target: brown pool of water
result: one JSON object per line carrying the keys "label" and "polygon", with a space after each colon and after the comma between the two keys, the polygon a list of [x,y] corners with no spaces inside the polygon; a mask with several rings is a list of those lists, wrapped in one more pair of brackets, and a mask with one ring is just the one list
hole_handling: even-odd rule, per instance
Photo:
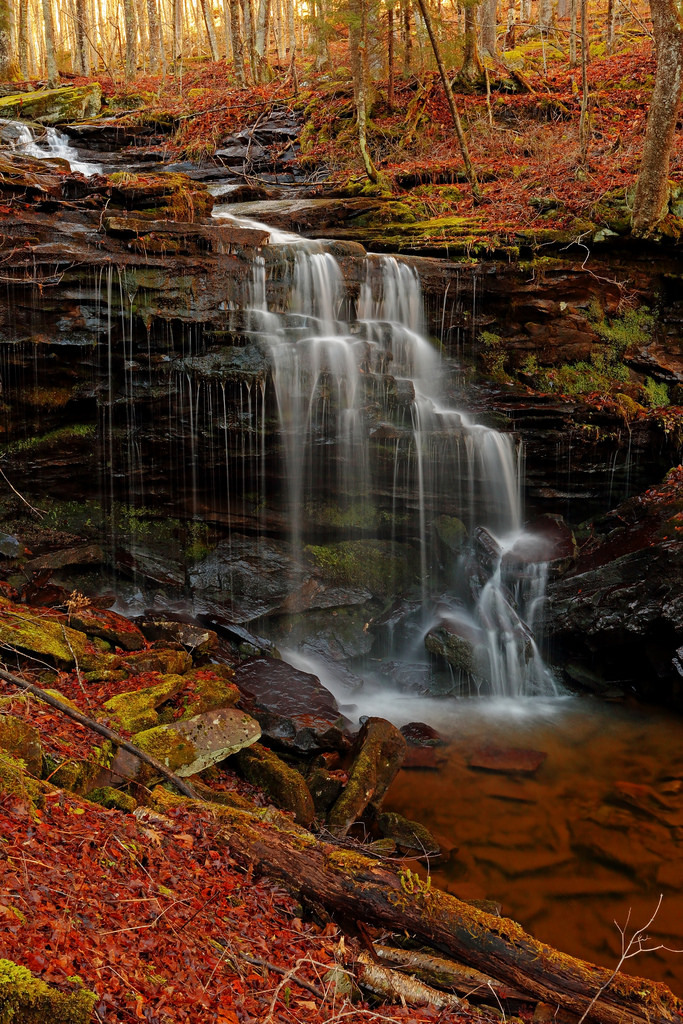
{"label": "brown pool of water", "polygon": [[[623,967],[631,973],[665,982],[679,995],[683,995],[683,718],[641,706],[614,705],[574,698],[544,705],[536,714],[529,704],[523,710],[511,703],[464,702],[430,718],[448,741],[437,752],[438,769],[403,769],[392,785],[384,805],[426,825],[441,843],[443,855],[428,867],[434,883],[463,899],[493,899],[501,904],[503,914],[515,919],[536,937],[574,955],[614,968],[622,952],[620,928],[626,927],[626,940],[650,919],[662,894],[661,905],[648,931],[647,946],[669,947],[631,957]],[[546,756],[534,771],[534,757],[510,754],[510,749],[542,751]],[[483,760],[496,770],[473,766]]]}

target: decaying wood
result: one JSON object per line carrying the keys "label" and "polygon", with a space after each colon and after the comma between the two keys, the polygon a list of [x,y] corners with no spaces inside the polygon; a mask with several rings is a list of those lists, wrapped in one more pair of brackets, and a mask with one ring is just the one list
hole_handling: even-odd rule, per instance
{"label": "decaying wood", "polygon": [[189,784],[169,770],[166,766],[134,744],[120,736],[112,730],[56,698],[37,685],[29,682],[3,669],[0,669],[0,678],[32,694],[73,720],[109,740],[121,748],[128,751],[153,768],[157,773],[170,782],[184,795],[191,798],[195,798],[195,793]]}
{"label": "decaying wood", "polygon": [[428,985],[451,988],[465,997],[474,995],[481,999],[494,994],[494,999],[512,999],[520,1001],[531,1001],[529,994],[504,984],[472,968],[417,950],[396,948],[382,945],[375,945],[374,949],[379,958],[388,964],[408,971]]}
{"label": "decaying wood", "polygon": [[359,985],[393,1002],[404,1002],[413,1006],[432,1006],[439,1009],[467,1007],[465,1003],[456,996],[433,988],[409,975],[403,975],[392,969],[373,963],[368,954],[362,952],[357,960],[356,979]]}
{"label": "decaying wood", "polygon": [[[267,810],[254,813],[202,803],[203,808],[211,806],[217,820],[224,824],[219,838],[229,847],[231,855],[292,886],[302,895],[349,919],[362,918],[395,930],[407,930],[423,942],[509,986],[526,991],[536,999],[582,1015],[601,986],[607,986],[589,1012],[594,1024],[680,1024],[683,1004],[664,984],[618,974],[560,952],[527,934],[515,921],[490,915],[422,881],[405,869],[398,869],[319,840],[280,813]],[[159,786],[153,793],[161,810],[176,802]]]}

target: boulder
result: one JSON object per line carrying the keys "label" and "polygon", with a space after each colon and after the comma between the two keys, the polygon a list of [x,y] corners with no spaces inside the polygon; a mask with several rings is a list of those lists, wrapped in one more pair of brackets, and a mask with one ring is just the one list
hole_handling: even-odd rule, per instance
{"label": "boulder", "polygon": [[440,622],[431,628],[425,638],[425,648],[431,653],[444,659],[457,670],[469,676],[474,676],[477,670],[476,647],[484,641],[478,629],[474,626],[454,617],[443,617]]}
{"label": "boulder", "polygon": [[371,717],[362,727],[354,744],[352,761],[346,786],[329,813],[328,824],[331,831],[344,836],[354,821],[359,819],[370,803],[378,805],[402,764],[406,749],[406,742],[397,728],[385,720]]}
{"label": "boulder", "polygon": [[239,690],[232,680],[234,676],[234,670],[226,665],[217,664],[191,670],[183,676],[183,688],[182,697],[186,707],[180,719],[185,719],[220,708],[233,707],[239,700],[241,695]]}
{"label": "boulder", "polygon": [[311,768],[307,780],[309,790],[313,799],[316,814],[323,819],[341,793],[343,786],[339,773],[333,772],[320,765]]}
{"label": "boulder", "polygon": [[[138,733],[134,736],[132,742],[162,763],[180,777],[188,777],[198,773],[257,741],[261,735],[260,727],[256,721],[244,712],[233,709],[220,709],[195,716],[188,720],[154,727]],[[118,750],[110,766],[111,775],[142,782],[146,784],[156,778],[153,768],[126,751]]]}
{"label": "boulder", "polygon": [[145,638],[137,626],[124,617],[112,611],[88,607],[72,612],[68,615],[69,625],[85,633],[91,637],[98,637],[114,646],[127,651],[138,651],[146,646]]}
{"label": "boulder", "polygon": [[35,610],[26,605],[16,605],[0,597],[0,643],[6,648],[48,657],[61,666],[73,667],[77,663],[82,670],[100,668],[106,663],[118,662],[118,658],[108,655],[108,644],[98,639],[90,640],[85,634],[69,627],[52,614]]}
{"label": "boulder", "polygon": [[243,695],[242,705],[259,721],[265,737],[281,746],[304,753],[343,746],[345,742],[343,731],[345,721],[332,694],[326,689],[315,675],[299,671],[285,662],[266,657],[250,657],[236,668],[234,680]]}
{"label": "boulder", "polygon": [[0,117],[15,118],[34,121],[48,125],[60,124],[95,117],[101,109],[102,97],[102,88],[97,82],[88,85],[78,86],[67,86],[54,89],[46,89],[28,93],[20,93],[0,98]]}
{"label": "boulder", "polygon": [[314,801],[302,775],[282,760],[273,752],[259,743],[255,743],[236,754],[236,760],[242,775],[251,783],[263,789],[277,807],[293,813],[296,822],[305,826],[310,825],[315,815]]}
{"label": "boulder", "polygon": [[87,1024],[91,1020],[94,1007],[98,1000],[95,993],[83,988],[69,994],[49,985],[26,968],[8,959],[0,959],[0,1019],[4,1021],[12,1020],[26,1024],[36,1024],[40,1021],[49,1021],[53,1024]]}
{"label": "boulder", "polygon": [[45,569],[60,569],[68,566],[99,565],[104,563],[105,559],[103,550],[99,544],[88,544],[59,549],[34,558],[26,563],[26,570],[37,571]]}

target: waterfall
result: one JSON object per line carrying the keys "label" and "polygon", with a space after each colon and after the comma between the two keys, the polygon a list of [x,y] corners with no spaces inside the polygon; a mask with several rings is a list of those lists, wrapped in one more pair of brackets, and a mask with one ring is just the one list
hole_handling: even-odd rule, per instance
{"label": "waterfall", "polygon": [[[278,233],[283,259],[288,263],[286,297],[278,312],[268,308],[265,261],[256,259],[250,291],[250,321],[268,350],[285,469],[287,512],[293,556],[300,563],[307,541],[307,513],[319,503],[332,500],[345,512],[343,536],[362,536],[366,522],[391,521],[390,537],[397,540],[397,512],[408,522],[402,526],[403,538],[419,548],[419,647],[435,625],[472,646],[471,662],[459,682],[482,693],[517,696],[556,693],[554,678],[544,663],[532,630],[543,604],[544,568],[533,563],[516,564],[514,550],[524,536],[521,491],[521,453],[513,436],[485,427],[450,405],[443,385],[448,375],[440,350],[424,335],[420,282],[414,268],[391,257],[367,256],[365,274],[350,319],[342,320],[342,310],[349,310],[347,290],[338,262],[322,246]],[[460,523],[469,541],[445,559],[438,528],[443,516]],[[407,629],[394,629],[389,656],[400,660],[407,652]]]}
{"label": "waterfall", "polygon": [[15,144],[17,148],[27,155],[42,159],[60,159],[68,162],[72,172],[90,176],[101,172],[100,165],[79,160],[67,136],[52,127],[46,127],[45,135],[36,141],[31,131],[27,126],[22,126],[23,130],[21,137]]}

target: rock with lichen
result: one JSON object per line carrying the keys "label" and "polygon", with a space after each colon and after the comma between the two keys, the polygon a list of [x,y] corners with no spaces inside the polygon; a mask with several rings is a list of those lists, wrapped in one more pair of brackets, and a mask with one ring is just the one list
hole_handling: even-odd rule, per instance
{"label": "rock with lichen", "polygon": [[397,728],[384,719],[370,718],[363,726],[354,744],[352,762],[349,769],[347,785],[333,806],[328,816],[328,825],[333,832],[344,835],[355,820],[359,819],[370,803],[378,805],[402,764],[406,750],[406,741]]}
{"label": "rock with lichen", "polygon": [[42,768],[42,749],[38,729],[22,718],[12,714],[0,714],[0,747],[16,758],[21,759],[32,776],[40,777]]}
{"label": "rock with lichen", "polygon": [[106,701],[104,708],[107,713],[112,716],[118,726],[129,733],[136,733],[155,726],[160,723],[157,708],[177,694],[185,684],[185,678],[180,675],[171,673],[161,677],[158,683],[135,691],[120,693]]}
{"label": "rock with lichen", "polygon": [[270,750],[259,743],[255,743],[237,754],[236,759],[241,772],[248,781],[264,790],[276,806],[284,810],[293,812],[296,822],[308,827],[316,814],[312,796],[302,775]]}

